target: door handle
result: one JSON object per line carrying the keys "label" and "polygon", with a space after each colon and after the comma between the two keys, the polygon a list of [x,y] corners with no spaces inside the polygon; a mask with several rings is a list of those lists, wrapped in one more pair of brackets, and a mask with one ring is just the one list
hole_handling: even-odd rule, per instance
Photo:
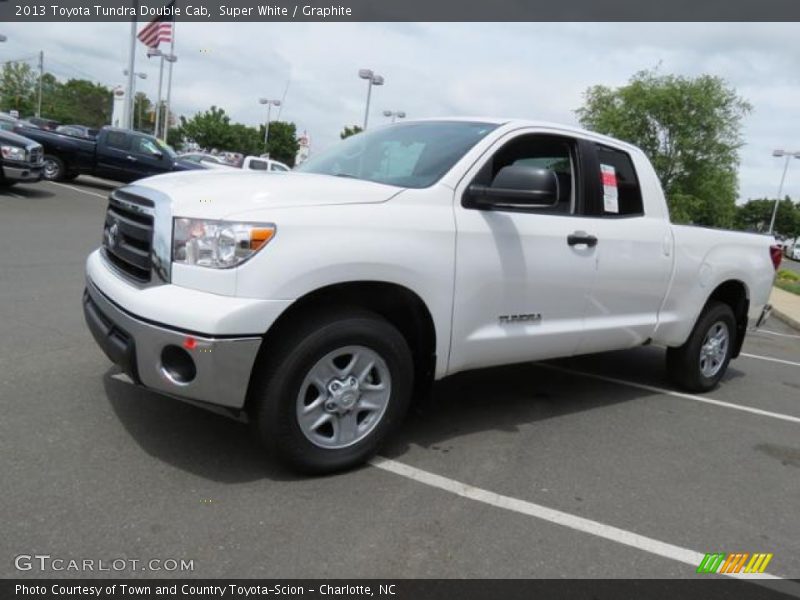
{"label": "door handle", "polygon": [[127,154],[126,159],[133,162],[136,162],[137,160],[136,158],[130,155],[128,155]]}
{"label": "door handle", "polygon": [[593,247],[597,245],[598,239],[594,236],[589,234],[584,231],[576,231],[567,236],[567,243],[571,246],[580,245],[584,244],[589,247]]}

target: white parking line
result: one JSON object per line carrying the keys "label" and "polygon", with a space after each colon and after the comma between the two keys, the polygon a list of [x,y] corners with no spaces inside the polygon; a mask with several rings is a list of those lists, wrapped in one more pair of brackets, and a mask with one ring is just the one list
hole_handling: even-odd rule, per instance
{"label": "white parking line", "polygon": [[[499,508],[529,516],[631,547],[655,555],[691,565],[693,574],[704,557],[704,553],[698,552],[596,521],[516,498],[499,494],[423,470],[398,461],[381,457],[375,457],[369,463],[375,467],[452,494]],[[774,582],[783,578],[770,574],[740,574],[725,574],[734,578],[750,580],[761,585],[780,590],[800,597],[800,586],[793,582],[787,581]],[[773,584],[764,580],[772,580]]]}
{"label": "white parking line", "polygon": [[567,368],[549,364],[535,363],[536,366],[561,372],[574,374],[622,385],[641,389],[680,398],[740,411],[794,423],[800,424],[800,417],[768,411],[752,407],[717,400],[707,397],[684,393],[649,385]]}
{"label": "white parking line", "polygon": [[742,352],[740,355],[745,357],[784,364],[792,366],[800,366],[800,362],[791,361],[782,359],[751,354]]}
{"label": "white parking line", "polygon": [[762,329],[757,329],[752,333],[760,333],[772,335],[782,337],[800,339],[800,335],[793,334],[789,334]]}
{"label": "white parking line", "polygon": [[62,187],[85,194],[101,198],[105,200],[109,196],[105,195],[92,192],[88,191],[77,187],[50,181],[45,182],[57,186]]}

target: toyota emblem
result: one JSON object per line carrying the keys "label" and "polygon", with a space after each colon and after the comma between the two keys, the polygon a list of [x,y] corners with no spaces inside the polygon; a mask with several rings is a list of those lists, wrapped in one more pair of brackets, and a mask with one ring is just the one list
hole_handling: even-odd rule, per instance
{"label": "toyota emblem", "polygon": [[111,225],[106,231],[106,245],[110,248],[115,248],[118,242],[119,226],[118,221],[114,221]]}

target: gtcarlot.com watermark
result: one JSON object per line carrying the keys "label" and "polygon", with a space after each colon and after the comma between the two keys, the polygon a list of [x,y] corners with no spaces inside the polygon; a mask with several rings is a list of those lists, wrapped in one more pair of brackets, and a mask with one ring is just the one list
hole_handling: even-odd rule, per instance
{"label": "gtcarlot.com watermark", "polygon": [[20,554],[14,557],[14,567],[19,571],[26,572],[30,571],[39,572],[70,572],[74,573],[93,572],[132,572],[136,571],[169,572],[194,572],[194,559],[155,558],[146,559],[126,558],[72,558],[53,556],[46,554]]}

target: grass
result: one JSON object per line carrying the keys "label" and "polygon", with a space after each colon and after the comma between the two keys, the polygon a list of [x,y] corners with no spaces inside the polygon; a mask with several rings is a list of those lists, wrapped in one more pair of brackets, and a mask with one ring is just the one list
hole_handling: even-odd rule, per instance
{"label": "grass", "polygon": [[800,282],[796,281],[790,281],[779,279],[775,281],[775,286],[781,289],[795,294],[800,295]]}
{"label": "grass", "polygon": [[793,271],[786,269],[780,269],[777,274],[777,278],[775,282],[775,286],[783,290],[800,295],[800,275]]}

